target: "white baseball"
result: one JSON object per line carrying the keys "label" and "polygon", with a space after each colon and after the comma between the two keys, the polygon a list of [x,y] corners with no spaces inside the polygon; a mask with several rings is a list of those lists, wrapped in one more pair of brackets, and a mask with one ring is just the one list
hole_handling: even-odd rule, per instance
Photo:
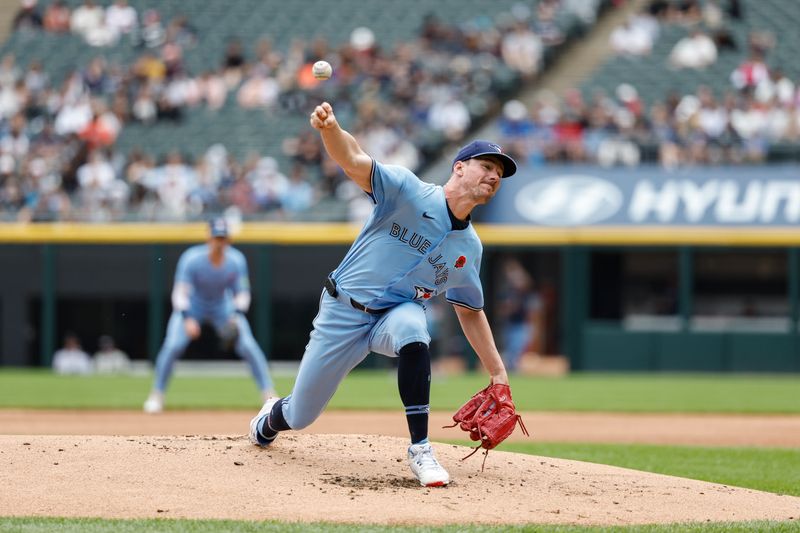
{"label": "white baseball", "polygon": [[332,75],[332,66],[327,61],[322,60],[315,62],[312,68],[312,73],[315,78],[323,80],[329,79]]}

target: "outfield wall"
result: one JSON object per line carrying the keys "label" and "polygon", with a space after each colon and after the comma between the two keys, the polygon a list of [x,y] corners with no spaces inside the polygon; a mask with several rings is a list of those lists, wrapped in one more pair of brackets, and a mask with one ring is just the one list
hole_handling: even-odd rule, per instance
{"label": "outfield wall", "polygon": [[[800,371],[800,347],[797,328],[800,293],[800,237],[794,228],[661,228],[655,227],[547,228],[477,225],[485,245],[483,273],[488,313],[494,321],[495,300],[501,283],[500,264],[508,255],[519,258],[541,287],[548,287],[555,296],[548,304],[547,353],[565,353],[577,370]],[[204,223],[168,225],[48,225],[0,225],[0,364],[19,366],[47,365],[66,330],[77,331],[90,351],[100,334],[113,334],[120,346],[137,359],[153,358],[161,340],[169,313],[169,294],[176,261],[183,249],[205,238]],[[337,265],[359,228],[351,225],[247,224],[234,240],[247,257],[253,286],[253,304],[249,316],[258,340],[274,359],[296,359],[303,351],[325,275]],[[188,357],[202,357],[200,348]],[[498,324],[496,336],[502,342]]]}

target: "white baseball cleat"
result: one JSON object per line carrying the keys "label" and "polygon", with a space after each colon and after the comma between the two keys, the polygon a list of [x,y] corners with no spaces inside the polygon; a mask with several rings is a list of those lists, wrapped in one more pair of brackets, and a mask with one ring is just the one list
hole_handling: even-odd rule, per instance
{"label": "white baseball cleat", "polygon": [[[255,417],[251,419],[249,429],[249,439],[252,444],[261,447],[267,447],[274,441],[278,434],[279,433],[270,431],[269,427],[263,428],[262,423],[269,415],[274,405],[281,399],[278,397],[274,397],[268,399],[264,404],[259,412]],[[265,435],[259,431],[259,428],[266,429],[268,432],[273,433],[272,436]]]}
{"label": "white baseball cleat", "polygon": [[446,486],[450,481],[449,474],[439,463],[435,456],[433,449],[430,443],[411,445],[408,449],[408,456],[411,470],[420,482],[422,486],[431,487]]}
{"label": "white baseball cleat", "polygon": [[155,414],[163,412],[163,394],[156,392],[151,392],[150,394],[144,403],[143,407],[143,411],[148,414]]}

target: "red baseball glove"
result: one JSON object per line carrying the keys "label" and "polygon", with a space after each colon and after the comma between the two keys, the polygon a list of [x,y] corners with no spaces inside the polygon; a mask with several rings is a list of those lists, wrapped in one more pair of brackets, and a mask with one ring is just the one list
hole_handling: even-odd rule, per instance
{"label": "red baseball glove", "polygon": [[480,442],[473,452],[464,458],[468,458],[481,448],[485,449],[484,466],[487,453],[509,437],[518,423],[524,435],[530,436],[520,416],[516,412],[509,385],[501,384],[491,384],[477,393],[460,408],[453,416],[454,424],[446,427],[454,427],[458,425],[463,430],[469,433],[471,440]]}

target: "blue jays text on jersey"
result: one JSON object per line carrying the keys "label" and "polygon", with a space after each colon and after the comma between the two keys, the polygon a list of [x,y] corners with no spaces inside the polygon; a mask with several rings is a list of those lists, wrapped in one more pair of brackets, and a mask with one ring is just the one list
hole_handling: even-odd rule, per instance
{"label": "blue jays text on jersey", "polygon": [[484,303],[479,271],[482,253],[482,246],[472,226],[457,230],[452,227],[443,188],[423,182],[406,168],[373,162],[372,197],[376,205],[374,211],[333,276],[339,286],[355,299],[367,307],[375,309],[385,309],[406,301],[423,301],[443,292],[449,302],[473,309],[481,309]]}

